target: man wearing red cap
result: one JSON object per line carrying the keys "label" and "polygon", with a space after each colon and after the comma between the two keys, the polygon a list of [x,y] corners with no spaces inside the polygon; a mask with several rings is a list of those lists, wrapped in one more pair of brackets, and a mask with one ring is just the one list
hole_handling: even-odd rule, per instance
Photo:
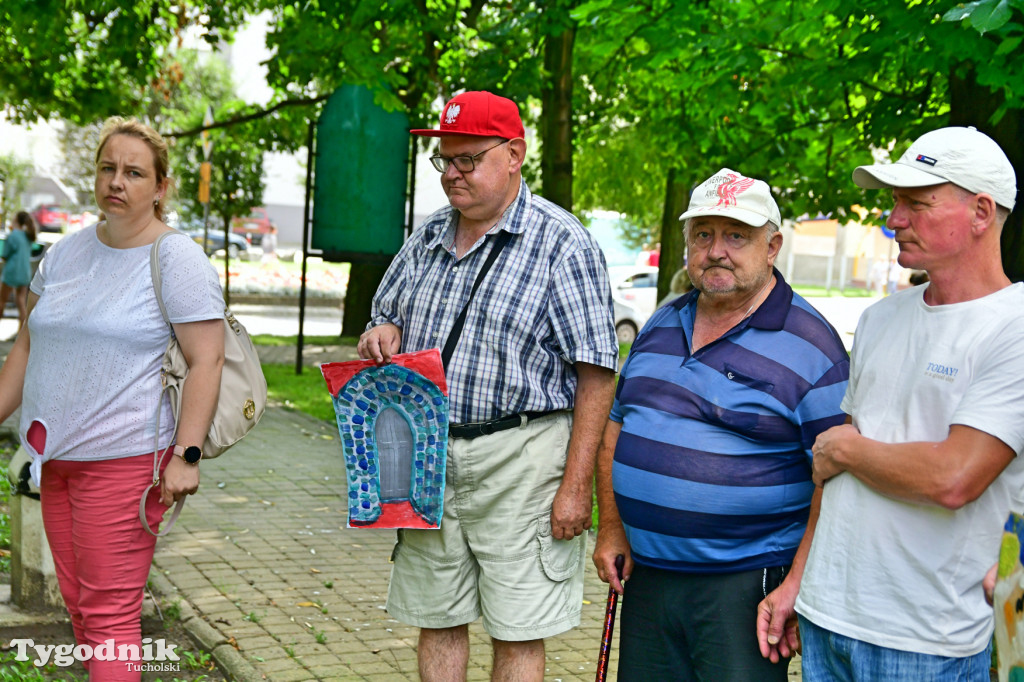
{"label": "man wearing red cap", "polygon": [[597,444],[611,403],[617,357],[611,294],[603,255],[595,240],[572,214],[530,192],[520,175],[527,143],[516,103],[486,92],[465,92],[445,104],[438,129],[412,130],[413,134],[439,138],[438,151],[431,159],[451,204],[430,216],[410,237],[392,263],[374,298],[371,321],[357,346],[361,357],[387,363],[394,353],[441,347],[449,389],[450,419],[444,510],[440,530],[399,530],[387,607],[398,620],[421,627],[418,655],[422,680],[465,680],[469,652],[468,624],[480,617],[494,645],[494,680],[542,680],[545,666],[543,639],[579,625],[587,531],[591,524],[592,481]]}
{"label": "man wearing red cap", "polygon": [[929,283],[892,294],[864,312],[858,325],[851,357],[850,381],[842,405],[847,423],[824,432],[813,445],[814,482],[823,487],[820,514],[796,605],[802,642],[804,680],[951,680],[988,681],[994,616],[985,596],[985,574],[998,557],[1003,525],[1010,511],[1020,511],[1024,481],[1024,285],[1008,280],[1000,259],[1000,233],[1016,199],[1015,173],[1005,154],[992,139],[973,128],[949,127],[923,134],[896,162],[859,167],[852,178],[860,187],[890,189],[894,204],[887,221],[900,248],[899,264],[928,272]]}

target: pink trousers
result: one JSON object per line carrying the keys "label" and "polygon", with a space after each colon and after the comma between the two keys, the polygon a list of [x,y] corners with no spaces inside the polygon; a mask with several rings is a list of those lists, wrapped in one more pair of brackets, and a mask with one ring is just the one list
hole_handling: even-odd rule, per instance
{"label": "pink trousers", "polygon": [[[139,501],[146,487],[153,481],[153,454],[99,461],[50,460],[43,465],[40,490],[44,526],[54,561],[60,590],[70,615],[77,643],[95,647],[111,637],[117,644],[141,645],[140,617],[144,591],[157,539],[144,531],[139,518]],[[91,682],[140,681],[141,673],[132,669],[123,661],[103,661],[95,659],[85,662]],[[150,527],[156,528],[167,509],[159,500],[158,486],[148,493],[146,512]]]}

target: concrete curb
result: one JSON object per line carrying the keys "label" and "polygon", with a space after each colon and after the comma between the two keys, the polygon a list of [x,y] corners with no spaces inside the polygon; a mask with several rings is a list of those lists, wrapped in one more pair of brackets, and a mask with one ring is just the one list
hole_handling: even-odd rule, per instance
{"label": "concrete curb", "polygon": [[210,625],[198,615],[188,600],[156,567],[151,567],[149,582],[154,594],[164,600],[177,600],[181,620],[188,635],[197,646],[210,653],[217,665],[225,676],[237,682],[254,682],[266,679],[233,647],[229,639]]}

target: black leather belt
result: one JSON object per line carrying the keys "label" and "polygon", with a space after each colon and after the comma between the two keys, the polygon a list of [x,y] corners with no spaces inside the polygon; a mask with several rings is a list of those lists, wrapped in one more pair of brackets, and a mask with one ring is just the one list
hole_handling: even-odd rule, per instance
{"label": "black leather belt", "polygon": [[449,429],[450,437],[455,438],[470,439],[524,426],[529,422],[562,411],[560,410],[524,412],[483,422],[460,424],[450,424]]}

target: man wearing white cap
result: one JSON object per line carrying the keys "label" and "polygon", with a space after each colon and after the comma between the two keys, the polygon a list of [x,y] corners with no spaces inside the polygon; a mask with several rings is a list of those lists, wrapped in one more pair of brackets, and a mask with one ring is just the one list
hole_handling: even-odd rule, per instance
{"label": "man wearing white cap", "polygon": [[[759,603],[770,595],[791,610],[811,535],[806,530],[816,508],[815,487],[811,479],[810,447],[819,433],[844,420],[839,405],[847,381],[848,356],[834,329],[772,268],[782,243],[780,212],[767,184],[725,168],[695,189],[683,216],[689,275],[696,289],[659,309],[641,331],[621,372],[614,403],[598,453],[599,534],[593,558],[602,579],[624,594],[618,675],[621,680],[718,680],[762,682],[784,681],[796,639],[787,639],[761,654],[755,632]],[[616,556],[624,555],[625,589],[615,575]]]}
{"label": "man wearing white cap", "polygon": [[805,680],[988,680],[993,617],[982,586],[987,571],[997,560],[1002,528],[1009,512],[1024,502],[1024,357],[1024,284],[1011,284],[1000,264],[1000,232],[1017,198],[1013,168],[998,144],[972,127],[935,130],[918,138],[896,163],[858,167],[853,182],[868,188],[891,188],[894,205],[887,221],[900,247],[899,264],[927,271],[930,282],[886,297],[863,313],[854,339],[849,386],[842,405],[848,423],[822,433],[813,447],[814,480],[823,487],[820,517],[797,601]]}

